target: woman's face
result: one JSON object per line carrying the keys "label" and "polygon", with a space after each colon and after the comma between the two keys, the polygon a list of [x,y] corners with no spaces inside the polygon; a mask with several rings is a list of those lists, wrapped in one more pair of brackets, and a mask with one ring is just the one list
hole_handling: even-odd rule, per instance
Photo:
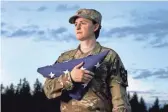
{"label": "woman's face", "polygon": [[89,38],[94,36],[94,31],[95,33],[96,28],[92,21],[91,20],[79,17],[79,19],[78,17],[75,21],[75,31],[76,37],[77,39],[83,41],[81,40],[85,40]]}

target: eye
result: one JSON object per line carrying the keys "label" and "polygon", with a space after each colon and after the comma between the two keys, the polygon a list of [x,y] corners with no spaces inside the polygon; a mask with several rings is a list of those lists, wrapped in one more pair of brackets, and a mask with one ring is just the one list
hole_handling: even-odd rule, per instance
{"label": "eye", "polygon": [[83,25],[88,24],[86,22],[82,22]]}

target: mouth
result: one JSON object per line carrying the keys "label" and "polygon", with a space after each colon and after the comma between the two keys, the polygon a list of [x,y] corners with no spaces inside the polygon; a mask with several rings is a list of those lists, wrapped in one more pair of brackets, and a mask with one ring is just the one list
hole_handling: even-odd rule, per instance
{"label": "mouth", "polygon": [[77,34],[81,34],[83,32],[77,32]]}

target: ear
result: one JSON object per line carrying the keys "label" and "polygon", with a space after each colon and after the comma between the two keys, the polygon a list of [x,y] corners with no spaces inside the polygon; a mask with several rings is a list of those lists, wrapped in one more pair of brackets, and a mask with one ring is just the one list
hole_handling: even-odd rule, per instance
{"label": "ear", "polygon": [[95,24],[94,25],[94,31],[95,33],[98,29],[100,25],[97,23]]}

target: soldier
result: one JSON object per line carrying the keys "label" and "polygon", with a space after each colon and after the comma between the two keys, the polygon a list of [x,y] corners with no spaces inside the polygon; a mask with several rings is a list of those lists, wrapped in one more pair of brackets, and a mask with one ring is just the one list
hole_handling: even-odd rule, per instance
{"label": "soldier", "polygon": [[[77,40],[80,42],[79,46],[75,49],[62,53],[59,57],[55,63],[60,63],[64,61],[81,58],[85,57],[89,55],[93,55],[97,54],[106,50],[110,50],[109,52],[101,64],[100,64],[98,69],[94,72],[89,71],[85,69],[81,69],[84,63],[82,62],[74,67],[69,73],[63,74],[59,77],[52,79],[47,78],[44,84],[44,91],[46,95],[49,99],[60,98],[61,102],[61,106],[60,108],[61,112],[131,112],[131,108],[127,96],[126,87],[128,86],[127,77],[127,73],[121,60],[118,54],[114,50],[100,45],[101,44],[95,40],[99,37],[99,33],[101,28],[101,22],[102,18],[101,14],[97,11],[93,9],[79,9],[76,14],[69,19],[70,23],[75,25],[75,32]],[[87,90],[81,100],[76,100],[68,97],[67,93],[75,87],[75,83],[89,83]]]}

